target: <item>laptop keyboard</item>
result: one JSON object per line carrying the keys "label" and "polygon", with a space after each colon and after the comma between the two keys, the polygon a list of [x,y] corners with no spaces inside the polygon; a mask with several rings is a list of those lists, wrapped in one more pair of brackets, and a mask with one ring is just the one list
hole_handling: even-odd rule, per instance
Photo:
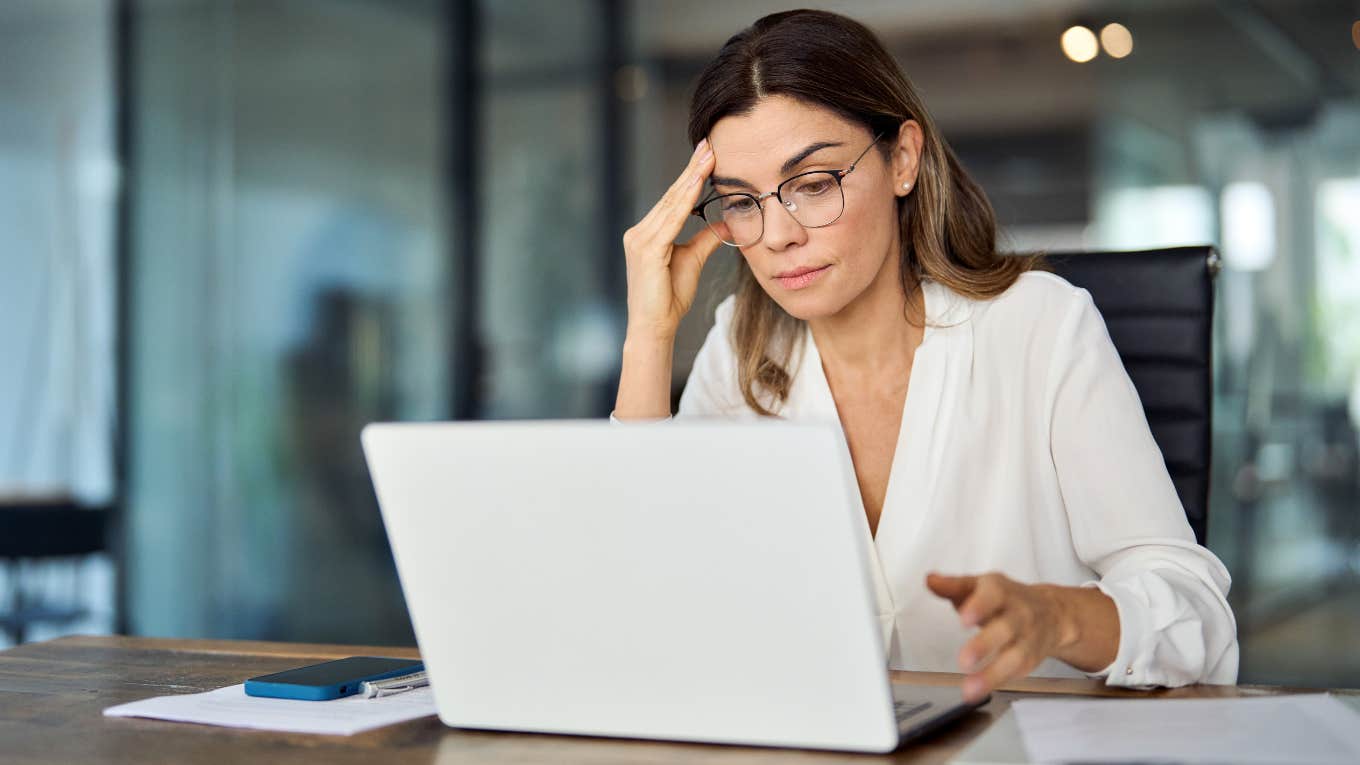
{"label": "laptop keyboard", "polygon": [[900,723],[904,722],[922,712],[932,706],[930,702],[900,701],[894,701],[894,709],[896,720]]}

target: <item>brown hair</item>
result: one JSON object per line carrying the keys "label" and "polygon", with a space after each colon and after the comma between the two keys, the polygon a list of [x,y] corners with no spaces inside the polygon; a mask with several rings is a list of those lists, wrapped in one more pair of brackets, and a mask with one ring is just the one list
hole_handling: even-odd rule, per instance
{"label": "brown hair", "polygon": [[[1006,257],[996,249],[996,223],[992,206],[941,135],[911,83],[875,35],[861,23],[837,14],[810,9],[769,14],[729,39],[700,76],[691,102],[688,136],[694,146],[724,117],[750,113],[762,97],[781,95],[826,108],[884,138],[879,148],[886,158],[904,120],[916,120],[925,138],[914,192],[898,199],[902,287],[906,295],[926,276],[965,296],[983,300],[1003,293],[1024,271],[1043,266],[1037,256]],[[792,381],[788,368],[802,322],[786,313],[764,292],[744,260],[739,269],[732,337],[738,357],[739,385],[748,406],[765,416],[774,414],[757,399],[761,389],[779,402],[786,401]]]}

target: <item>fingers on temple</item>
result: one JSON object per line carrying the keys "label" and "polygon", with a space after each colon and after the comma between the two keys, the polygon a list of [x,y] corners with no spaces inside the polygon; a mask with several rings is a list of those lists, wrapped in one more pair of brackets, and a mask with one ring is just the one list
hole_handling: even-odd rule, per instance
{"label": "fingers on temple", "polygon": [[713,163],[713,158],[706,141],[702,141],[685,168],[640,223],[640,227],[663,235],[672,228],[669,238],[673,239],[697,202],[699,194],[702,190],[702,181],[707,175]]}

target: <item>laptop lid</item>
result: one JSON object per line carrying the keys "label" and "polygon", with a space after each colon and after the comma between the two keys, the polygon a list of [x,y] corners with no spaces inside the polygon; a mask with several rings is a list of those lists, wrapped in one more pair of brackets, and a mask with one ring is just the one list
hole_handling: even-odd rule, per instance
{"label": "laptop lid", "polygon": [[752,424],[671,422],[661,426],[560,422],[372,424],[361,435],[414,628],[443,722],[459,727],[872,751],[890,751],[899,741],[857,509],[851,503],[853,472],[834,426],[777,422]]}

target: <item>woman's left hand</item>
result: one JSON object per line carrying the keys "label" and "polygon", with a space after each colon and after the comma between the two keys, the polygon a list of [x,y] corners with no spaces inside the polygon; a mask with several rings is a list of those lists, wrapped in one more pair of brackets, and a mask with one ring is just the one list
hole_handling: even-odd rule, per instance
{"label": "woman's left hand", "polygon": [[[975,702],[1008,681],[1026,676],[1048,657],[1059,657],[1072,663],[1071,657],[1080,656],[1089,664],[1093,647],[1100,656],[1108,654],[1109,658],[1094,667],[1098,669],[1111,662],[1118,644],[1117,612],[1108,597],[1095,589],[1022,584],[996,572],[975,576],[949,576],[932,573],[927,576],[926,586],[937,595],[951,601],[965,627],[981,627],[959,652],[958,660],[962,671],[968,673],[963,685],[964,698]],[[1096,618],[1103,634],[1101,646],[1081,646],[1082,623]],[[1110,645],[1108,625],[1114,619],[1114,641]]]}

